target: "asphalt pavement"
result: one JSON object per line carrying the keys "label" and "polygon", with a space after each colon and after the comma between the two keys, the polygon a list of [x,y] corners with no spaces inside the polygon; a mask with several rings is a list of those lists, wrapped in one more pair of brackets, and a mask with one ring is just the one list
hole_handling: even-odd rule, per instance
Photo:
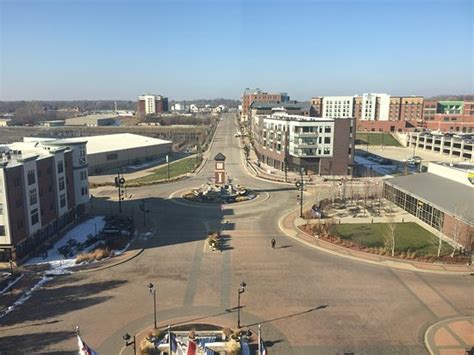
{"label": "asphalt pavement", "polygon": [[[136,334],[153,324],[153,300],[146,285],[151,281],[156,287],[158,324],[163,326],[187,322],[219,324],[232,327],[236,326],[237,289],[243,280],[248,285],[242,297],[242,324],[255,330],[261,324],[268,350],[272,354],[425,354],[424,335],[430,325],[443,319],[474,315],[473,276],[421,274],[413,271],[397,270],[338,257],[308,247],[283,234],[278,226],[279,218],[296,208],[296,190],[291,186],[256,179],[249,174],[243,164],[242,152],[234,135],[236,128],[235,117],[229,114],[220,123],[210,148],[204,168],[195,177],[177,182],[127,190],[124,211],[141,223],[143,216],[138,207],[145,198],[149,213],[144,216],[156,226],[156,232],[144,241],[145,251],[126,263],[95,272],[59,276],[39,290],[23,305],[0,320],[0,353],[26,353],[77,354],[74,327],[80,325],[82,335],[88,344],[101,354],[118,354],[123,348],[122,334]],[[227,171],[234,183],[244,185],[261,193],[262,197],[252,202],[240,204],[196,206],[182,203],[177,191],[195,188],[213,179],[214,163],[212,159],[219,151],[225,155]],[[116,189],[104,187],[93,191],[95,212],[116,213]],[[225,251],[210,251],[205,242],[208,231],[221,230],[227,241]],[[276,238],[276,249],[271,249],[270,240]],[[131,355],[132,349],[128,348],[122,352]]]}

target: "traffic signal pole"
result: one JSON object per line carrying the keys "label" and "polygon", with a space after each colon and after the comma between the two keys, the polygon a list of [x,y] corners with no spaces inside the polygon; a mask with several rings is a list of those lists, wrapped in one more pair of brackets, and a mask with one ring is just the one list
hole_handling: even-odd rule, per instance
{"label": "traffic signal pole", "polygon": [[115,179],[115,187],[119,188],[118,189],[118,195],[119,211],[120,215],[122,212],[122,200],[124,199],[123,194],[124,196],[123,187],[125,180],[121,174],[120,169],[117,172],[117,176]]}

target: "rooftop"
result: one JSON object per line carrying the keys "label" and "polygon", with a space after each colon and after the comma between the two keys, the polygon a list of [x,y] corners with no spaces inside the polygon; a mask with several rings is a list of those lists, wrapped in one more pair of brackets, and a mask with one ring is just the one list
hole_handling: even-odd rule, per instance
{"label": "rooftop", "polygon": [[164,144],[169,144],[173,143],[170,141],[144,136],[128,133],[122,133],[118,134],[114,134],[94,136],[68,138],[66,139],[38,138],[31,138],[27,137],[26,140],[34,140],[46,142],[45,144],[66,145],[87,141],[87,154],[96,154],[106,152],[130,149],[134,148],[154,146]]}
{"label": "rooftop", "polygon": [[474,210],[472,207],[472,201],[474,201],[474,188],[462,184],[430,173],[422,173],[420,174],[403,176],[387,179],[386,183],[390,184],[407,193],[436,206],[441,210],[449,214],[458,216],[463,220],[474,225]]}
{"label": "rooftop", "polygon": [[332,122],[336,119],[331,118],[315,117],[314,117],[299,115],[293,115],[285,113],[273,113],[275,114],[267,115],[262,115],[260,116],[269,119],[273,119],[285,121],[311,122]]}
{"label": "rooftop", "polygon": [[69,118],[65,120],[66,125],[96,125],[97,121],[104,120],[112,120],[118,118],[118,115],[114,113],[110,114],[93,114],[84,116],[80,116],[72,118]]}
{"label": "rooftop", "polygon": [[280,107],[287,109],[305,109],[309,110],[311,107],[311,103],[309,102],[286,101],[282,102],[272,102],[274,103],[260,102],[254,101],[250,106],[251,109],[270,109]]}

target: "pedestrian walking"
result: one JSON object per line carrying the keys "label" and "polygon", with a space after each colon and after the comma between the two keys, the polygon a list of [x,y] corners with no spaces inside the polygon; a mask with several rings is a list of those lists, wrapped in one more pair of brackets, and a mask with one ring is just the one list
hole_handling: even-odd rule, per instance
{"label": "pedestrian walking", "polygon": [[272,248],[275,249],[276,241],[273,237],[273,239],[271,241]]}

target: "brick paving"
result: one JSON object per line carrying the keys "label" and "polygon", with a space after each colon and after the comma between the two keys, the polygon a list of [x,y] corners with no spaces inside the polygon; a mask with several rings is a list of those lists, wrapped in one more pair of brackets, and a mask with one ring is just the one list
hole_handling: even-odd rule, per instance
{"label": "brick paving", "polygon": [[446,319],[435,324],[429,327],[425,335],[425,344],[430,354],[435,355],[444,355],[459,354],[465,355],[467,350],[474,348],[474,317],[470,316],[471,317],[458,317]]}

